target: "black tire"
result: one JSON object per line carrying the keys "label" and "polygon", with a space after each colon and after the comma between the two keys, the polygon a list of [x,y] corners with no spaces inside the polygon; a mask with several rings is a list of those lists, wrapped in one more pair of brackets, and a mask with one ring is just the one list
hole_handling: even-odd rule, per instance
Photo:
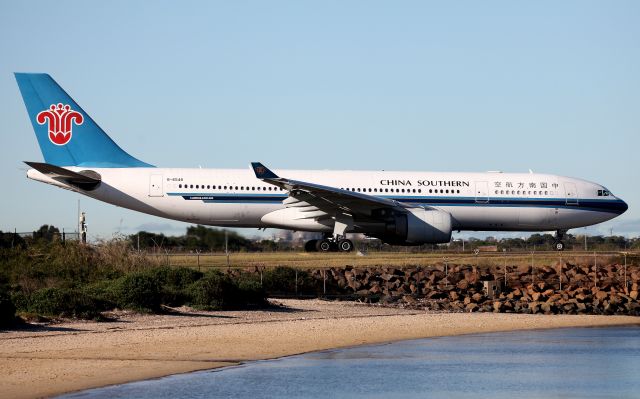
{"label": "black tire", "polygon": [[328,252],[332,251],[333,247],[332,242],[326,239],[321,239],[323,240],[318,240],[317,245],[317,250],[320,252]]}
{"label": "black tire", "polygon": [[318,252],[317,245],[318,240],[311,240],[306,242],[304,247],[306,252]]}
{"label": "black tire", "polygon": [[555,247],[556,251],[563,251],[564,249],[564,243],[560,241],[559,241],[555,243]]}
{"label": "black tire", "polygon": [[343,239],[338,242],[338,248],[340,252],[351,252],[354,248],[353,242],[347,239]]}

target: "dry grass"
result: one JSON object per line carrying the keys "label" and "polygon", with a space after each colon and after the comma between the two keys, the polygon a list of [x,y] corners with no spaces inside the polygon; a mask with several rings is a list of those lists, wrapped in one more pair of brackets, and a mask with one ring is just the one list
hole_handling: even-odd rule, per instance
{"label": "dry grass", "polygon": [[[495,265],[522,266],[549,266],[561,263],[588,265],[596,264],[601,265],[615,263],[623,264],[625,258],[620,253],[606,252],[597,253],[571,252],[502,253],[481,253],[477,255],[470,253],[420,253],[398,252],[370,252],[366,255],[335,253],[274,252],[272,253],[230,253],[228,265],[226,255],[222,253],[190,254],[148,255],[157,264],[205,269],[211,268],[242,268],[288,266],[305,269],[310,268],[322,268],[352,266],[357,267],[371,267],[375,266],[398,267],[442,265],[446,263],[450,265],[469,265],[483,267]],[[628,265],[640,265],[638,254],[626,257]]]}

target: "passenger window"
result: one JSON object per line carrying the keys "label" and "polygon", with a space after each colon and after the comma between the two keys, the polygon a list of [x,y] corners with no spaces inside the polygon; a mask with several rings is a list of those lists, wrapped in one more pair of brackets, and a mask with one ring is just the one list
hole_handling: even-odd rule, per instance
{"label": "passenger window", "polygon": [[193,189],[193,185],[189,185],[191,186],[189,187]]}

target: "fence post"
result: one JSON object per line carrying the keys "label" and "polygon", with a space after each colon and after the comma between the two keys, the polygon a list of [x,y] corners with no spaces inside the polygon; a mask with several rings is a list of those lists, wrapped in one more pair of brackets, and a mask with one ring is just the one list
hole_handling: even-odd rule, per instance
{"label": "fence post", "polygon": [[295,272],[295,290],[296,298],[298,295],[298,288],[297,284],[298,276],[298,270],[296,267]]}
{"label": "fence post", "polygon": [[628,290],[627,277],[627,254],[625,251],[624,256],[624,289],[626,295]]}
{"label": "fence post", "polygon": [[326,269],[323,269],[323,295],[327,296],[326,295]]}
{"label": "fence post", "polygon": [[595,250],[594,253],[594,288],[597,288],[597,254]]}
{"label": "fence post", "polygon": [[504,286],[506,290],[507,284],[507,265],[506,256],[506,252],[503,252],[504,256]]}
{"label": "fence post", "polygon": [[534,251],[532,251],[531,254],[531,285],[533,286],[534,282],[535,284],[534,263]]}
{"label": "fence post", "polygon": [[559,274],[558,272],[559,278],[559,291],[562,291],[562,258],[560,255],[559,266]]}

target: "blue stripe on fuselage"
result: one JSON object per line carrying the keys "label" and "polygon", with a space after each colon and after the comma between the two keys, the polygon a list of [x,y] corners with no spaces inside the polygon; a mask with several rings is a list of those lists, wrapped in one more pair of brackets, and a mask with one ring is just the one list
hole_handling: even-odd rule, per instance
{"label": "blue stripe on fuselage", "polygon": [[[579,199],[577,204],[568,204],[565,198],[515,198],[489,197],[488,202],[476,202],[475,197],[445,197],[423,196],[381,196],[379,197],[416,205],[435,206],[471,206],[494,207],[536,207],[576,209],[620,214],[627,210],[627,205],[623,200],[585,199]],[[206,203],[250,203],[273,204],[280,203],[289,196],[278,194],[243,194],[209,193],[196,194],[192,193],[166,193],[170,196],[181,196],[186,200],[200,200]]]}

